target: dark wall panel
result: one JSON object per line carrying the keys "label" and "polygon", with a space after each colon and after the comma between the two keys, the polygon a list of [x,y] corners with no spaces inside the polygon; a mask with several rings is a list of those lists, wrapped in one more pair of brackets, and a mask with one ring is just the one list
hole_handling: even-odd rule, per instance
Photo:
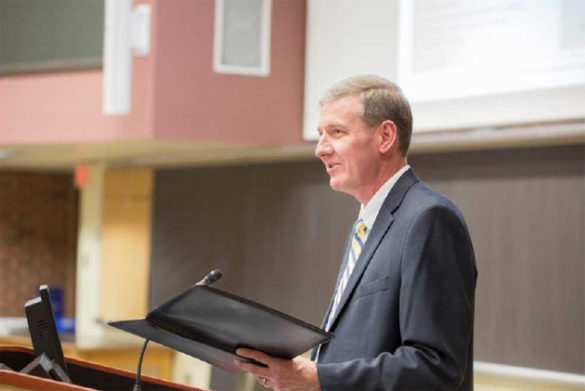
{"label": "dark wall panel", "polygon": [[156,178],[153,228],[151,305],[156,305],[179,290],[196,282],[209,271],[218,267],[224,271],[224,278],[217,284],[225,289],[248,297],[316,324],[320,324],[334,284],[346,236],[358,209],[357,203],[347,195],[332,192],[327,185],[327,178],[318,162],[261,165],[237,167],[222,167],[157,171]]}
{"label": "dark wall panel", "polygon": [[102,68],[102,62],[105,0],[85,0],[81,1],[61,0],[0,0],[0,74],[57,71],[88,68]]}
{"label": "dark wall panel", "polygon": [[[585,146],[572,146],[412,155],[409,161],[425,181],[454,200],[466,216],[475,247],[479,272],[476,309],[475,360],[585,374],[585,289]],[[158,171],[156,177],[152,244],[151,307],[197,281],[212,268],[221,267],[226,274],[219,287],[246,296],[316,324],[320,322],[332,292],[347,233],[357,214],[358,204],[349,196],[331,191],[321,162],[301,162],[228,167],[214,167]]]}
{"label": "dark wall panel", "polygon": [[476,298],[476,313],[475,356],[476,360],[585,374],[585,189],[585,147],[572,146],[461,153],[418,155],[412,157],[411,162],[430,185],[451,197],[461,208],[467,220],[474,244],[478,264],[479,276]]}

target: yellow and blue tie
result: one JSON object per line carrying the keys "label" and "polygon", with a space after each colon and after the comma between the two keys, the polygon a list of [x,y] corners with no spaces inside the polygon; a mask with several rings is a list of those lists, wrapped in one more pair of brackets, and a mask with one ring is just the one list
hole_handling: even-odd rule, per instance
{"label": "yellow and blue tie", "polygon": [[333,303],[326,325],[325,330],[329,331],[332,321],[337,310],[344,290],[352,273],[363,248],[367,235],[367,227],[361,218],[359,219],[354,226],[350,248],[348,254],[347,263],[337,288]]}

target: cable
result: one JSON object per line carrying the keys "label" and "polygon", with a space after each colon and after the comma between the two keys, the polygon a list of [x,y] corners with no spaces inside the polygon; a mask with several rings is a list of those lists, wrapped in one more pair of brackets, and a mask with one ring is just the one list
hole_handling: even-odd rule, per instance
{"label": "cable", "polygon": [[133,391],[141,391],[141,384],[140,380],[142,363],[143,358],[149,339],[146,339],[142,347],[141,352],[139,358],[137,369],[136,379]]}

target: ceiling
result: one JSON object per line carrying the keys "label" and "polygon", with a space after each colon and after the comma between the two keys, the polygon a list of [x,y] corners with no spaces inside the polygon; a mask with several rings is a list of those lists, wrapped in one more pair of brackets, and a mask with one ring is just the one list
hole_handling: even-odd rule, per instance
{"label": "ceiling", "polygon": [[[140,167],[168,167],[235,164],[277,161],[315,159],[314,154],[315,142],[307,142],[296,145],[282,146],[278,145],[262,146],[223,144],[203,144],[191,142],[169,141],[126,141],[118,142],[63,144],[46,144],[0,145],[0,169],[36,170],[51,171],[71,171],[78,164],[104,163],[109,167],[117,168]],[[411,153],[534,146],[545,145],[585,143],[585,120],[545,123],[493,128],[465,129],[439,132],[415,133],[412,140]]]}
{"label": "ceiling", "polygon": [[217,144],[202,144],[187,142],[159,141],[126,141],[120,142],[65,144],[36,144],[0,146],[0,169],[44,170],[49,171],[69,171],[79,164],[104,163],[109,167],[144,167],[179,166],[239,163],[246,162],[297,159],[307,159],[313,156],[314,143],[309,143],[293,146],[260,146]]}

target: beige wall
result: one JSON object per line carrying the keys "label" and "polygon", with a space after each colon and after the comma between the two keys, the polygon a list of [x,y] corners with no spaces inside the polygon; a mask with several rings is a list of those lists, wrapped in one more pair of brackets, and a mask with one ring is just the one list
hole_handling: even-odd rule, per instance
{"label": "beige wall", "polygon": [[148,285],[150,253],[151,200],[153,184],[153,175],[149,169],[134,169],[132,170],[112,170],[107,172],[105,178],[103,214],[102,242],[101,315],[104,320],[137,318],[144,317],[147,312]]}

